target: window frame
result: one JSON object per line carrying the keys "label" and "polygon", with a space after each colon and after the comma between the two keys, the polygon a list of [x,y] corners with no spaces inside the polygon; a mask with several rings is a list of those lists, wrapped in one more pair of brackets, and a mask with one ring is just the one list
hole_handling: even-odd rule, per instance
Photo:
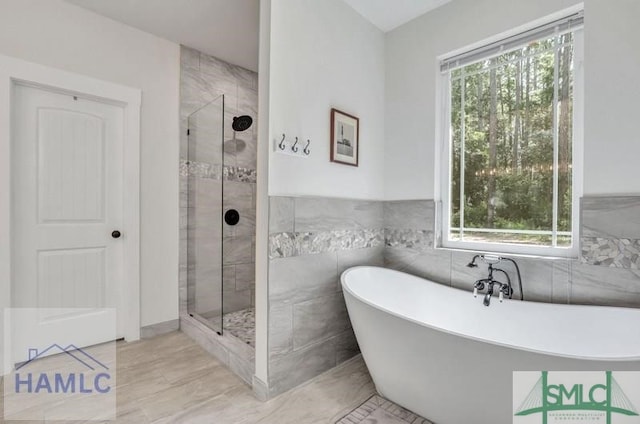
{"label": "window frame", "polygon": [[[504,40],[558,20],[584,10],[580,7],[569,9],[483,41],[437,58],[437,82],[436,111],[440,116],[436,116],[437,151],[435,157],[440,159],[436,164],[435,175],[437,199],[436,240],[436,248],[441,248],[548,257],[575,258],[579,257],[580,241],[580,202],[583,192],[583,133],[584,111],[584,28],[580,27],[571,30],[574,35],[573,47],[574,51],[573,91],[572,144],[572,243],[571,247],[541,246],[511,243],[469,241],[449,239],[451,224],[452,153],[451,124],[451,69],[441,72],[441,64],[452,57]],[[494,54],[485,56],[488,58],[498,56]],[[557,140],[554,140],[554,149],[557,148]],[[557,184],[556,178],[553,184]],[[554,156],[558,154],[556,150]]]}

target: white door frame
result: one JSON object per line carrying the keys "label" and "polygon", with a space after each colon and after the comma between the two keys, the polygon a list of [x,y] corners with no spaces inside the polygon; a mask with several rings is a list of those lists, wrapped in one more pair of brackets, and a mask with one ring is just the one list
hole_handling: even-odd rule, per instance
{"label": "white door frame", "polygon": [[[125,340],[134,341],[140,338],[140,181],[140,120],[141,90],[120,85],[6,56],[0,55],[0,323],[3,323],[4,308],[11,307],[11,282],[12,278],[11,261],[11,203],[12,177],[11,168],[12,88],[17,83],[40,87],[62,93],[73,94],[122,107],[124,111],[123,168],[124,175],[123,212],[123,233],[127,236],[122,239],[124,251],[124,278],[117,288],[118,295],[122,296],[124,331]],[[2,334],[4,325],[0,325],[0,334]],[[0,359],[4,350],[0,348]],[[0,346],[4,343],[0,338]]]}

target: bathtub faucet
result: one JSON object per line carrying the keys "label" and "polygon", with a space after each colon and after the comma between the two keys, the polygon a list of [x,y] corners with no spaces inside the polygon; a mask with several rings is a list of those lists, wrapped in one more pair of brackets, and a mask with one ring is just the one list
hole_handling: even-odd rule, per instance
{"label": "bathtub faucet", "polygon": [[[477,297],[478,290],[484,290],[486,285],[487,290],[484,297],[483,303],[485,306],[489,306],[492,297],[494,293],[494,286],[499,286],[499,299],[501,303],[505,295],[510,299],[514,293],[511,284],[511,280],[507,272],[499,268],[494,267],[494,264],[498,263],[501,259],[494,260],[493,258],[489,260],[487,258],[483,258],[484,261],[488,263],[488,278],[477,280],[474,284],[474,297]],[[494,278],[494,272],[498,272],[503,274],[507,281],[507,283],[500,282]],[[473,262],[475,262],[475,257]]]}
{"label": "bathtub faucet", "polygon": [[[477,291],[484,289],[485,285],[488,285],[488,292],[492,292],[489,296],[485,298],[484,304],[489,307],[490,298],[493,293],[493,284],[500,284],[500,301],[502,301],[505,294],[510,300],[512,297],[514,292],[512,286],[510,277],[508,273],[502,269],[493,266],[503,261],[512,263],[518,278],[518,283],[520,295],[520,300],[524,300],[524,296],[522,286],[522,278],[518,264],[513,259],[494,255],[476,254],[467,265],[467,267],[472,268],[478,267],[475,260],[480,259],[488,265],[488,269],[489,275],[487,279],[478,280],[474,285],[474,296],[477,296]],[[500,272],[507,278],[507,284],[496,281],[493,277],[493,272]]]}
{"label": "bathtub faucet", "polygon": [[[489,278],[477,280],[474,284],[474,289],[473,291],[474,297],[477,297],[479,290],[484,290],[485,286],[487,287],[487,291],[484,297],[483,304],[486,306],[490,306],[490,302],[492,297],[494,293],[494,287],[496,284],[499,288],[499,301],[502,302],[505,295],[508,299],[512,297],[513,291],[510,284],[500,282],[494,279],[491,275]],[[494,268],[489,272],[494,271],[502,271],[501,269]]]}

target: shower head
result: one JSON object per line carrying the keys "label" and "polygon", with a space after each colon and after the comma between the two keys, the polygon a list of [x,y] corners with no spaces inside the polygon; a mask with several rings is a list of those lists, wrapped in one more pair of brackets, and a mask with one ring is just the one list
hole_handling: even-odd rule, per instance
{"label": "shower head", "polygon": [[241,132],[246,130],[252,126],[253,120],[249,115],[241,115],[243,116],[234,117],[233,119],[232,126],[233,130],[237,132]]}
{"label": "shower head", "polygon": [[475,255],[471,261],[466,266],[470,268],[474,268],[479,266],[476,263],[476,259],[482,256],[480,255]]}

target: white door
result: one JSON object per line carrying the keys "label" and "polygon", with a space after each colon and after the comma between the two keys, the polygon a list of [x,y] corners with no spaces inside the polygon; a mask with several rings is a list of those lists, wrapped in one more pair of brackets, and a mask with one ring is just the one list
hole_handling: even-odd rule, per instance
{"label": "white door", "polygon": [[[123,219],[123,107],[38,88],[14,85],[12,108],[12,306],[20,308],[40,308],[27,332],[14,326],[12,353],[14,362],[28,359],[29,349],[49,346],[55,343],[82,347],[109,341],[123,336],[122,324],[114,323],[114,313],[122,317],[121,285],[123,280],[123,239],[128,235],[113,233],[121,230]],[[24,319],[16,317],[13,321],[23,321],[22,325],[30,325]]]}

